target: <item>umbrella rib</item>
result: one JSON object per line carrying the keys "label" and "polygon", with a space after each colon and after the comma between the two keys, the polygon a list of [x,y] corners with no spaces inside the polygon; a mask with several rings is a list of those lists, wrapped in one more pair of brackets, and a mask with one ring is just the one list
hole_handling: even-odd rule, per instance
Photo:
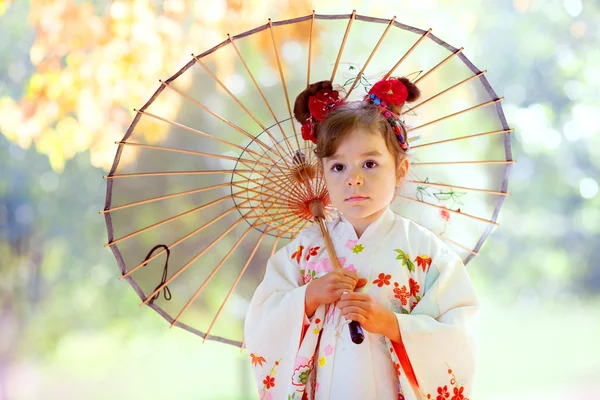
{"label": "umbrella rib", "polygon": [[333,85],[334,80],[343,51],[350,31],[352,25],[355,19],[356,15],[356,10],[353,10],[347,26],[346,29],[337,57],[331,77],[330,81]]}
{"label": "umbrella rib", "polygon": [[198,152],[189,150],[172,148],[160,146],[151,145],[142,143],[126,142],[115,142],[115,144],[145,148],[164,151],[180,153],[211,158],[215,158],[220,159],[233,161],[237,162],[238,161],[244,164],[254,164],[255,162],[251,160],[243,159],[235,157],[221,155],[209,153]]}
{"label": "umbrella rib", "polygon": [[291,234],[291,240],[293,240],[304,228],[309,221],[308,220],[304,220],[304,222],[301,228],[295,232]]}
{"label": "umbrella rib", "polygon": [[419,145],[412,146],[413,151],[414,149],[430,146],[457,141],[478,137],[505,133],[509,133],[514,131],[514,129],[510,128],[508,129],[498,130],[494,131],[465,136],[438,141]]}
{"label": "umbrella rib", "polygon": [[[280,76],[282,83],[286,101],[287,106],[290,118],[290,122],[292,126],[298,150],[301,147],[298,138],[298,136],[294,122],[294,118],[292,112],[288,93],[284,75],[275,38],[272,22],[269,17],[268,21],[272,42],[275,53],[277,63]],[[287,139],[284,135],[284,140],[288,140]]]}
{"label": "umbrella rib", "polygon": [[[247,188],[247,190],[252,192],[258,195],[263,197],[259,202],[260,205],[256,207],[262,206],[266,209],[271,207],[271,205],[276,204],[280,205],[281,206],[287,206],[287,203],[282,202],[278,201],[277,193],[273,191],[276,194],[267,194],[253,189]],[[243,196],[237,196],[235,197],[244,198]],[[236,186],[242,188],[244,187],[242,186]],[[269,206],[265,205],[269,202]],[[270,199],[275,199],[273,200]]]}
{"label": "umbrella rib", "polygon": [[[169,250],[175,247],[197,233],[210,226],[224,217],[238,208],[234,206],[217,217],[198,228],[189,233],[168,246],[167,247]],[[125,278],[133,273],[156,258],[167,251],[164,249],[156,253],[151,257],[143,261],[123,275],[118,278],[120,279]],[[242,203],[240,204],[248,203],[248,200]]]}
{"label": "umbrella rib", "polygon": [[[253,231],[257,224],[257,223],[252,224],[254,225],[249,226],[246,230],[233,246],[229,250],[220,262],[188,301],[172,322],[170,327],[172,327],[178,322],[198,296],[207,284],[211,281],[214,276],[221,268],[235,250],[239,246],[249,233]],[[206,333],[203,341],[205,341],[210,332],[210,328]],[[260,237],[261,241],[265,234],[266,234],[267,230],[265,229]],[[254,250],[248,261],[248,263],[254,254]],[[257,245],[260,244],[260,240]],[[212,329],[212,323],[211,326]]]}
{"label": "umbrella rib", "polygon": [[[258,224],[255,223],[246,230],[242,236],[208,277],[180,312],[171,324],[171,328],[176,324],[205,287],[219,270],[225,262],[242,241]],[[240,272],[236,280],[223,301],[204,336],[204,342],[208,338],[216,321],[228,300],[240,281],[242,276],[250,264],[250,262],[267,233],[275,229],[266,228],[262,233],[244,266]],[[276,245],[281,235],[278,235],[275,243]],[[296,225],[301,221],[297,221],[295,225]]]}
{"label": "umbrella rib", "polygon": [[[180,149],[169,148],[138,143],[126,142],[116,142],[117,144],[135,146],[173,152],[178,152],[193,155],[229,160],[239,162],[245,166],[253,168],[252,164],[258,164],[268,170],[268,165],[264,164],[258,160],[255,161],[233,157],[212,154]],[[272,179],[267,175],[256,169],[252,169],[255,171],[266,179],[272,182]],[[291,185],[287,185],[288,187]]]}
{"label": "umbrella rib", "polygon": [[415,81],[414,80],[414,84],[416,84],[432,73],[438,69],[451,59],[456,56],[460,54],[464,49],[464,47],[462,47],[452,53],[426,73],[421,76]]}
{"label": "umbrella rib", "polygon": [[246,173],[251,173],[251,170],[202,170],[200,171],[183,171],[161,172],[134,173],[125,174],[121,174],[109,175],[103,177],[106,179],[122,178],[139,177],[167,176],[176,175],[204,175],[220,173],[229,174],[234,172],[239,174]]}
{"label": "umbrella rib", "polygon": [[245,148],[237,144],[216,137],[207,133],[202,132],[193,128],[187,126],[153,114],[148,112],[134,109],[137,113],[148,116],[150,117],[187,130],[191,132],[208,138],[219,142],[236,148],[242,151],[254,154],[260,157],[261,154],[252,150],[248,148]]}
{"label": "umbrella rib", "polygon": [[514,164],[517,162],[513,160],[487,160],[483,161],[464,161],[442,162],[414,162],[410,164],[414,166],[433,165],[466,165],[485,164],[489,165],[500,164]]}
{"label": "umbrella rib", "polygon": [[384,80],[390,77],[401,63],[405,60],[420,43],[431,33],[432,29],[431,28],[423,34],[413,45],[400,59],[388,73],[384,76],[383,80]]}
{"label": "umbrella rib", "polygon": [[[200,59],[193,55],[192,56],[196,62],[202,66],[205,70],[230,96],[234,100],[260,127],[271,139],[274,143],[278,143],[270,132],[248,109],[221,81],[218,77],[216,77]],[[290,166],[287,162],[287,159],[278,151],[278,155],[286,164],[286,166],[289,170]],[[280,149],[276,146],[277,150]],[[274,164],[278,165],[277,163]]]}
{"label": "umbrella rib", "polygon": [[505,97],[501,97],[501,98],[482,103],[474,106],[443,117],[438,119],[413,128],[409,128],[408,131],[415,131],[424,127],[437,123],[455,116],[461,115],[462,114],[482,107],[502,101]]}
{"label": "umbrella rib", "polygon": [[[244,178],[248,181],[252,182],[258,186],[259,187],[264,187],[267,186],[260,183],[259,183],[254,179],[248,178]],[[273,189],[269,189],[275,191],[277,194],[282,195],[284,194],[280,191]],[[279,186],[275,186],[278,187],[280,190],[284,188],[282,188]],[[294,192],[294,188],[292,188],[292,192]],[[276,184],[277,182],[273,183]]]}
{"label": "umbrella rib", "polygon": [[313,9],[312,12],[310,27],[309,41],[308,52],[308,57],[307,78],[307,88],[309,87],[310,83],[311,62],[312,52],[312,47],[313,29],[315,18],[315,12]]}
{"label": "umbrella rib", "polygon": [[[275,181],[266,175],[260,175],[262,176],[276,187],[282,187],[282,189],[287,189],[292,193],[298,193],[297,189],[298,185],[292,186],[290,186],[286,180],[280,179],[279,181]],[[244,177],[246,179],[254,183],[258,186],[261,187],[266,186],[265,184],[259,183],[255,180],[247,177]],[[299,196],[302,197],[302,193],[299,193]],[[269,189],[274,191],[276,190],[274,189]],[[243,177],[243,175],[239,175],[241,176]]]}
{"label": "umbrella rib", "polygon": [[397,195],[396,197],[412,201],[414,202],[432,207],[438,208],[438,209],[450,212],[483,222],[497,226],[500,225],[496,222],[468,214],[448,208],[430,203],[422,201],[406,196],[401,195]]}
{"label": "umbrella rib", "polygon": [[[225,305],[230,298],[233,292],[239,283],[242,277],[254,256],[260,245],[262,241],[266,235],[268,231],[273,229],[265,229],[258,240],[246,263],[238,275],[238,276],[222,303],[220,307],[212,321],[210,326],[205,334],[203,341],[206,341],[216,322]],[[301,221],[297,221],[295,225],[296,225]],[[278,240],[274,243],[277,244]]]}
{"label": "umbrella rib", "polygon": [[[312,56],[312,46],[313,32],[315,17],[315,12],[313,9],[312,12],[310,25],[310,29],[308,49],[307,72],[307,89],[310,85],[311,62]],[[304,154],[308,154],[309,143],[313,143],[306,140],[304,140]]]}
{"label": "umbrella rib", "polygon": [[[210,249],[219,241],[238,225],[242,222],[246,220],[246,216],[252,212],[254,212],[251,210],[240,218],[234,223],[224,232],[210,244],[193,258],[162,284],[155,289],[140,305],[145,305],[159,292],[166,286],[170,284],[173,280],[183,272],[194,262]],[[198,290],[194,296],[196,297],[204,287],[204,283]],[[211,276],[216,272],[214,270]]]}
{"label": "umbrella rib", "polygon": [[[278,208],[272,208],[272,210],[277,210],[277,214],[273,215],[263,214],[259,215],[256,207],[250,207],[244,206],[238,208],[243,209],[249,209],[253,211],[256,215],[247,218],[255,218],[261,221],[261,223],[268,226],[272,226],[276,223],[283,219],[281,216],[294,216],[297,214],[292,210],[284,207]],[[283,210],[286,213],[282,213]]]}
{"label": "umbrella rib", "polygon": [[[172,86],[166,83],[161,81],[162,84],[170,88],[186,98],[199,106],[211,114],[215,116],[223,121],[249,138],[249,139],[258,143],[266,149],[265,155],[269,158],[278,169],[281,170],[281,168],[276,161],[271,158],[270,152],[273,152],[273,149],[269,147],[264,143],[258,139],[259,138],[254,137],[244,130],[231,123],[202,105],[194,99]],[[267,133],[271,138],[277,145],[277,143],[268,131]],[[284,160],[287,164],[284,157],[279,154]],[[260,161],[256,160],[257,164]],[[261,163],[263,166],[265,165]]]}
{"label": "umbrella rib", "polygon": [[474,79],[483,75],[488,71],[484,70],[479,73],[468,78],[467,78],[460,82],[442,91],[431,97],[412,107],[408,109],[404,112],[405,114],[410,112],[436,98],[451,90],[464,84]]}
{"label": "umbrella rib", "polygon": [[431,186],[448,187],[446,188],[465,190],[491,194],[503,196],[510,196],[510,193],[481,189],[466,187],[452,185],[440,183],[436,183],[428,182],[413,180],[408,180],[408,182],[421,185]]}
{"label": "umbrella rib", "polygon": [[112,241],[104,245],[104,247],[112,246],[122,241],[154,228],[182,217],[190,214],[194,212],[199,211],[212,205],[216,204],[225,200],[233,198],[233,195],[228,195],[218,199],[201,206],[195,208],[184,212],[169,218],[163,220],[134,232]]}
{"label": "umbrella rib", "polygon": [[440,238],[449,242],[455,245],[472,254],[475,256],[479,256],[479,253],[462,245],[457,242],[450,239],[444,235],[441,235],[434,232],[434,234]]}
{"label": "umbrella rib", "polygon": [[395,21],[396,17],[397,16],[393,16],[385,30],[366,61],[361,70],[354,81],[352,85],[346,94],[343,100],[346,100],[354,89],[361,78],[368,65],[383,41],[385,37]]}
{"label": "umbrella rib", "polygon": [[[307,185],[300,185],[294,184],[294,181],[288,176],[286,175],[282,177],[279,177],[280,180],[286,183],[288,188],[292,188],[291,192],[294,193],[298,194],[300,198],[306,201],[307,200],[311,198],[312,196],[307,189]],[[303,192],[296,190],[299,187],[301,187],[306,190]],[[269,189],[274,190],[274,189],[269,188]]]}
{"label": "umbrella rib", "polygon": [[[168,285],[183,272],[194,262],[209,250],[219,241],[238,225],[245,220],[246,215],[250,214],[253,211],[249,211],[230,226],[229,226],[227,230],[214,240],[204,249],[184,265],[169,278],[152,292],[151,294],[144,299],[140,306],[146,305],[158,292]],[[200,290],[198,290],[192,299],[194,299],[198,295]],[[204,285],[199,288],[202,289]]]}
{"label": "umbrella rib", "polygon": [[161,80],[161,84],[170,89],[174,91],[194,104],[195,104],[207,112],[228,125],[242,134],[252,141],[256,142],[265,149],[269,151],[273,151],[271,147],[246,131],[219,115],[214,112],[193,98],[182,91],[165,82]]}
{"label": "umbrella rib", "polygon": [[235,181],[237,182],[226,183],[210,186],[208,187],[181,192],[171,194],[147,199],[114,207],[109,209],[103,210],[98,213],[104,214],[127,208],[141,205],[163,200],[196,193],[213,189],[218,189],[224,187],[236,186],[235,184],[241,181]]}
{"label": "umbrella rib", "polygon": [[[243,57],[237,48],[234,41],[228,33],[229,40],[241,61],[249,75],[252,81],[259,92],[262,98],[279,128],[280,128],[282,135],[285,138],[286,135],[280,122],[270,105],[266,98],[266,97],[257,82],[245,61]],[[292,153],[294,151],[288,146],[288,152]],[[279,142],[273,139],[276,144],[279,145]]]}
{"label": "umbrella rib", "polygon": [[[261,203],[265,203],[268,201],[272,204],[278,204],[282,206],[285,206],[286,204],[275,200],[273,201],[269,201],[270,199],[274,197],[274,196],[270,195],[266,200],[264,199],[258,202]],[[245,188],[246,190],[250,192],[252,192],[260,196],[265,196],[265,194],[250,188]],[[232,185],[243,189],[245,187],[237,185]],[[243,196],[239,196],[236,194],[233,196],[240,198],[244,198]]]}
{"label": "umbrella rib", "polygon": [[[282,186],[287,189],[291,192],[294,193],[294,192],[298,192],[297,189],[299,185],[292,185],[290,181],[285,179],[273,180],[266,172],[264,173],[257,171],[257,173],[265,179],[272,183],[276,186]],[[244,178],[253,182],[259,186],[265,186],[261,184],[252,179],[244,177]],[[301,186],[303,187],[303,185],[300,185]]]}

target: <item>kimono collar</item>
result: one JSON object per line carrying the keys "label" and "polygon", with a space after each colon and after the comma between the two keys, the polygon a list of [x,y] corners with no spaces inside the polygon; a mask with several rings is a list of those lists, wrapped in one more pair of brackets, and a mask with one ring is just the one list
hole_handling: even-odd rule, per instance
{"label": "kimono collar", "polygon": [[363,244],[379,242],[389,233],[393,226],[396,218],[394,213],[388,205],[382,214],[366,228],[361,237],[359,239],[352,225],[343,214],[340,214],[340,220],[336,227],[337,228],[343,228],[351,232],[351,238]]}

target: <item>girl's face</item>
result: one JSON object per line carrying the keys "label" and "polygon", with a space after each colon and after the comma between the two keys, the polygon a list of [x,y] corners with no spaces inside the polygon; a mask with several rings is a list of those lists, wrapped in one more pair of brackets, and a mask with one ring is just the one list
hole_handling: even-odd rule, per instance
{"label": "girl's face", "polygon": [[[374,221],[382,214],[393,199],[395,192],[395,187],[400,185],[408,169],[408,162],[405,158],[397,168],[393,155],[388,150],[383,137],[379,134],[361,128],[353,131],[346,136],[333,156],[322,159],[325,180],[332,203],[351,222],[359,238],[369,224]],[[353,198],[357,196],[362,198]]]}

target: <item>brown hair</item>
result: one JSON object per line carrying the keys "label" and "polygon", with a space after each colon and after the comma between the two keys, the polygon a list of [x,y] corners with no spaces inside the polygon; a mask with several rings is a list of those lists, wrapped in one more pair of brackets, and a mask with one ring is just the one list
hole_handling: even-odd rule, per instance
{"label": "brown hair", "polygon": [[[323,122],[313,120],[314,127],[317,143],[315,154],[320,160],[326,157],[331,157],[337,150],[344,137],[355,129],[363,128],[368,131],[382,135],[388,149],[394,158],[397,166],[405,156],[395,132],[389,123],[376,106],[366,101],[353,101],[339,106],[330,112]],[[308,99],[320,90],[332,90],[334,85],[329,81],[321,81],[312,84],[297,96],[294,107],[294,116],[300,123],[304,123],[310,116],[308,105]],[[407,87],[408,95],[406,102],[412,102],[420,98],[420,90],[406,78],[398,78]],[[390,110],[399,115],[401,111],[400,107],[390,106]]]}

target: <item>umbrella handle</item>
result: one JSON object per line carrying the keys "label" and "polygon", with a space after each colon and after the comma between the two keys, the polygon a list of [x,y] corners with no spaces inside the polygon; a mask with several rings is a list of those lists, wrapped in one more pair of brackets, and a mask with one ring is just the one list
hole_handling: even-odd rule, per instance
{"label": "umbrella handle", "polygon": [[[334,268],[340,268],[333,244],[323,221],[324,219],[324,208],[322,200],[316,199],[309,203],[309,207],[311,212],[319,226],[329,255]],[[358,321],[352,321],[349,326],[351,340],[356,344],[361,344],[364,340],[364,332]]]}
{"label": "umbrella handle", "polygon": [[352,341],[356,344],[361,344],[364,340],[364,333],[362,328],[359,323],[360,322],[355,321],[351,321],[349,325],[350,336]]}

